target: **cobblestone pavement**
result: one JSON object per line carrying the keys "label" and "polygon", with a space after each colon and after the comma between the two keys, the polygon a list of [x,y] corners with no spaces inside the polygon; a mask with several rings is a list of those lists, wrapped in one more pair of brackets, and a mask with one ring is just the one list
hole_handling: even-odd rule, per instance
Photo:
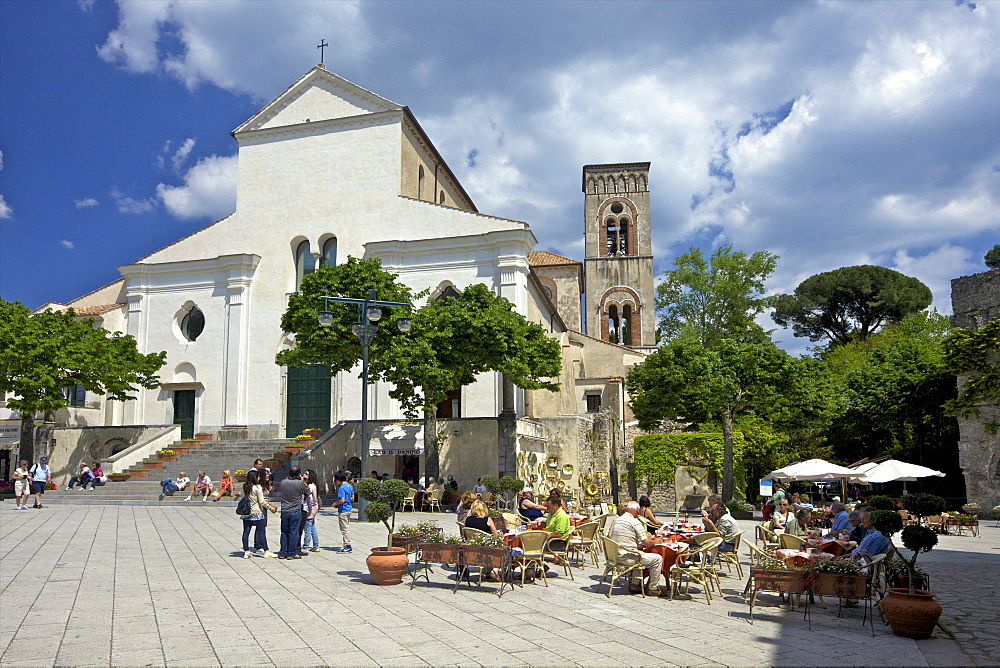
{"label": "cobblestone pavement", "polygon": [[[382,525],[354,524],[354,553],[340,555],[336,517],[323,514],[317,522],[321,540],[327,547],[298,561],[240,557],[240,524],[231,509],[211,508],[64,506],[18,512],[4,502],[0,506],[0,662],[3,666],[66,665],[480,665],[796,664],[801,665],[963,665],[1000,663],[996,620],[1000,618],[996,572],[1000,559],[1000,530],[985,526],[982,538],[945,536],[936,551],[922,557],[945,611],[943,622],[954,639],[938,629],[933,639],[919,642],[897,637],[876,620],[874,639],[862,622],[862,608],[850,608],[838,619],[835,606],[813,606],[811,631],[799,612],[780,606],[774,596],[761,593],[751,626],[741,593],[744,583],[735,576],[723,577],[723,595],[709,606],[701,596],[672,601],[615,592],[610,599],[594,590],[602,571],[592,566],[575,570],[575,581],[556,571],[547,587],[537,582],[496,596],[496,585],[465,586],[452,593],[453,571],[436,568],[429,581],[388,587],[371,585],[365,564],[368,548],[385,543]],[[454,515],[405,513],[400,521],[435,518],[449,531],[454,531]],[[276,548],[280,532],[272,518],[269,539]]]}

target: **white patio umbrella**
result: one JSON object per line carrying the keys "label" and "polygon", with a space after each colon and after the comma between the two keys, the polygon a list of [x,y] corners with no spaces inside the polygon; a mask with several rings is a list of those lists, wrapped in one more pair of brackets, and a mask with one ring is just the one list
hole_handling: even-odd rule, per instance
{"label": "white patio umbrella", "polygon": [[916,480],[920,478],[933,476],[938,477],[945,477],[945,473],[922,466],[908,463],[893,459],[889,459],[869,469],[862,474],[864,481],[871,483],[880,483],[894,481],[902,481],[904,485],[904,496],[906,492],[906,482]]}
{"label": "white patio umbrella", "polygon": [[821,459],[810,459],[771,472],[766,478],[782,481],[808,481],[841,480],[842,498],[846,498],[846,486],[847,480],[860,481],[864,479],[855,470],[834,464]]}

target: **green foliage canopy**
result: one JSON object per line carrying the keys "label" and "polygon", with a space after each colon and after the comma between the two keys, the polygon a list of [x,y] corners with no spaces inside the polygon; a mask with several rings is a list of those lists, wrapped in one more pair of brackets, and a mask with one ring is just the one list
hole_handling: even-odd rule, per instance
{"label": "green foliage canopy", "polygon": [[[636,437],[634,442],[635,458],[634,475],[637,481],[653,485],[666,481],[672,481],[678,466],[688,462],[701,462],[709,464],[709,471],[719,476],[723,475],[725,455],[724,439],[721,433],[698,432],[681,434],[649,434]],[[735,471],[734,477],[738,484],[743,482],[744,471],[741,463],[746,449],[746,445],[742,433],[736,432],[733,436]]]}
{"label": "green foliage canopy", "polygon": [[996,244],[993,248],[986,253],[984,257],[984,261],[987,266],[992,269],[1000,269],[1000,244]]}
{"label": "green foliage canopy", "polygon": [[391,545],[395,521],[395,510],[399,502],[406,497],[409,491],[408,485],[403,480],[391,479],[382,481],[371,478],[362,478],[357,481],[357,490],[359,495],[369,503],[365,511],[367,520],[371,522],[382,522],[388,532],[387,545]]}
{"label": "green foliage canopy", "polygon": [[693,247],[675,260],[676,269],[664,271],[664,280],[657,288],[656,305],[661,313],[657,335],[662,340],[684,337],[692,337],[711,347],[724,338],[735,338],[741,340],[762,340],[766,338],[762,329],[755,323],[754,318],[772,305],[773,298],[764,296],[764,283],[777,266],[777,256],[765,251],[758,251],[748,257],[744,251],[733,251],[732,246],[728,244],[719,247],[707,260],[699,249]]}
{"label": "green foliage canopy", "polygon": [[919,280],[884,267],[869,265],[842,268],[814,275],[802,282],[791,295],[779,295],[771,318],[778,324],[784,326],[791,325],[795,336],[807,337],[813,342],[827,337],[833,344],[843,344],[868,337],[885,324],[897,322],[907,315],[927,308],[933,299],[930,289]]}
{"label": "green foliage canopy", "polygon": [[[139,352],[132,336],[95,328],[93,319],[78,320],[73,308],[63,312],[47,311],[33,315],[22,303],[0,300],[0,392],[8,393],[7,406],[21,412],[25,420],[31,421],[34,413],[54,411],[66,405],[65,390],[80,385],[90,392],[118,401],[133,400],[137,386],[152,389],[159,386],[158,370],[165,364],[166,352],[143,354]],[[33,443],[22,443],[21,456],[33,460]]]}

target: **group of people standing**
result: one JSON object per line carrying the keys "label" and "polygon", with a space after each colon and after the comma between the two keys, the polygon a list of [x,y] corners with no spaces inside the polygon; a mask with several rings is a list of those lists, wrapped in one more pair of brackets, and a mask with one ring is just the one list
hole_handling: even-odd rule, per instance
{"label": "group of people standing", "polygon": [[29,468],[29,461],[21,460],[19,466],[12,475],[14,482],[15,502],[17,511],[27,509],[28,494],[34,494],[35,500],[34,509],[42,509],[41,497],[46,488],[52,481],[51,470],[47,463],[47,457],[41,456],[36,463]]}
{"label": "group of people standing", "polygon": [[[256,460],[253,469],[249,471],[241,492],[249,500],[249,513],[240,516],[243,524],[242,543],[244,558],[249,558],[254,554],[267,558],[300,559],[312,552],[319,552],[319,537],[315,519],[321,507],[317,473],[310,469],[303,472],[297,467],[292,466],[288,476],[277,485],[277,491],[280,498],[280,545],[278,553],[270,552],[266,535],[267,513],[279,513],[279,506],[268,499],[274,483],[269,471],[265,469],[261,460]],[[353,485],[348,481],[349,474],[339,471],[334,477],[337,487],[337,498],[333,505],[337,508],[340,529],[344,543],[337,553],[348,553],[352,551],[350,540],[350,516],[353,509],[354,491]],[[249,541],[250,531],[254,530],[254,546],[251,551]]]}

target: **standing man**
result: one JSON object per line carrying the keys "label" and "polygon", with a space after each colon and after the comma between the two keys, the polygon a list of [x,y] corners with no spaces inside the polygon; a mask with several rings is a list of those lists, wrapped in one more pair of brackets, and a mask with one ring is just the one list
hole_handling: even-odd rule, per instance
{"label": "standing man", "polygon": [[279,492],[282,504],[281,513],[281,533],[279,559],[301,559],[298,550],[299,529],[302,521],[302,508],[305,497],[309,492],[309,488],[301,479],[301,473],[299,467],[293,466],[290,470],[289,476],[279,484]]}
{"label": "standing man", "polygon": [[35,496],[35,503],[32,508],[38,509],[42,509],[41,497],[48,483],[51,482],[51,471],[47,463],[47,457],[43,457],[38,458],[38,463],[31,468],[30,472],[32,476],[31,488]]}
{"label": "standing man", "polygon": [[[655,596],[659,594],[659,585],[662,569],[662,555],[655,553],[646,553],[641,551],[642,547],[652,544],[654,540],[647,537],[646,526],[637,518],[641,508],[637,501],[629,501],[625,507],[625,511],[613,521],[608,537],[626,549],[638,551],[618,555],[618,563],[624,565],[633,565],[637,562],[650,571],[646,581],[646,590],[648,595]],[[633,593],[641,593],[641,571],[634,569],[629,590]]]}
{"label": "standing man", "polygon": [[347,480],[347,475],[338,472],[335,476],[335,482],[338,484],[337,499],[334,504],[338,509],[338,518],[343,540],[343,547],[337,550],[338,553],[348,553],[352,552],[350,533],[350,518],[353,508],[354,488]]}

